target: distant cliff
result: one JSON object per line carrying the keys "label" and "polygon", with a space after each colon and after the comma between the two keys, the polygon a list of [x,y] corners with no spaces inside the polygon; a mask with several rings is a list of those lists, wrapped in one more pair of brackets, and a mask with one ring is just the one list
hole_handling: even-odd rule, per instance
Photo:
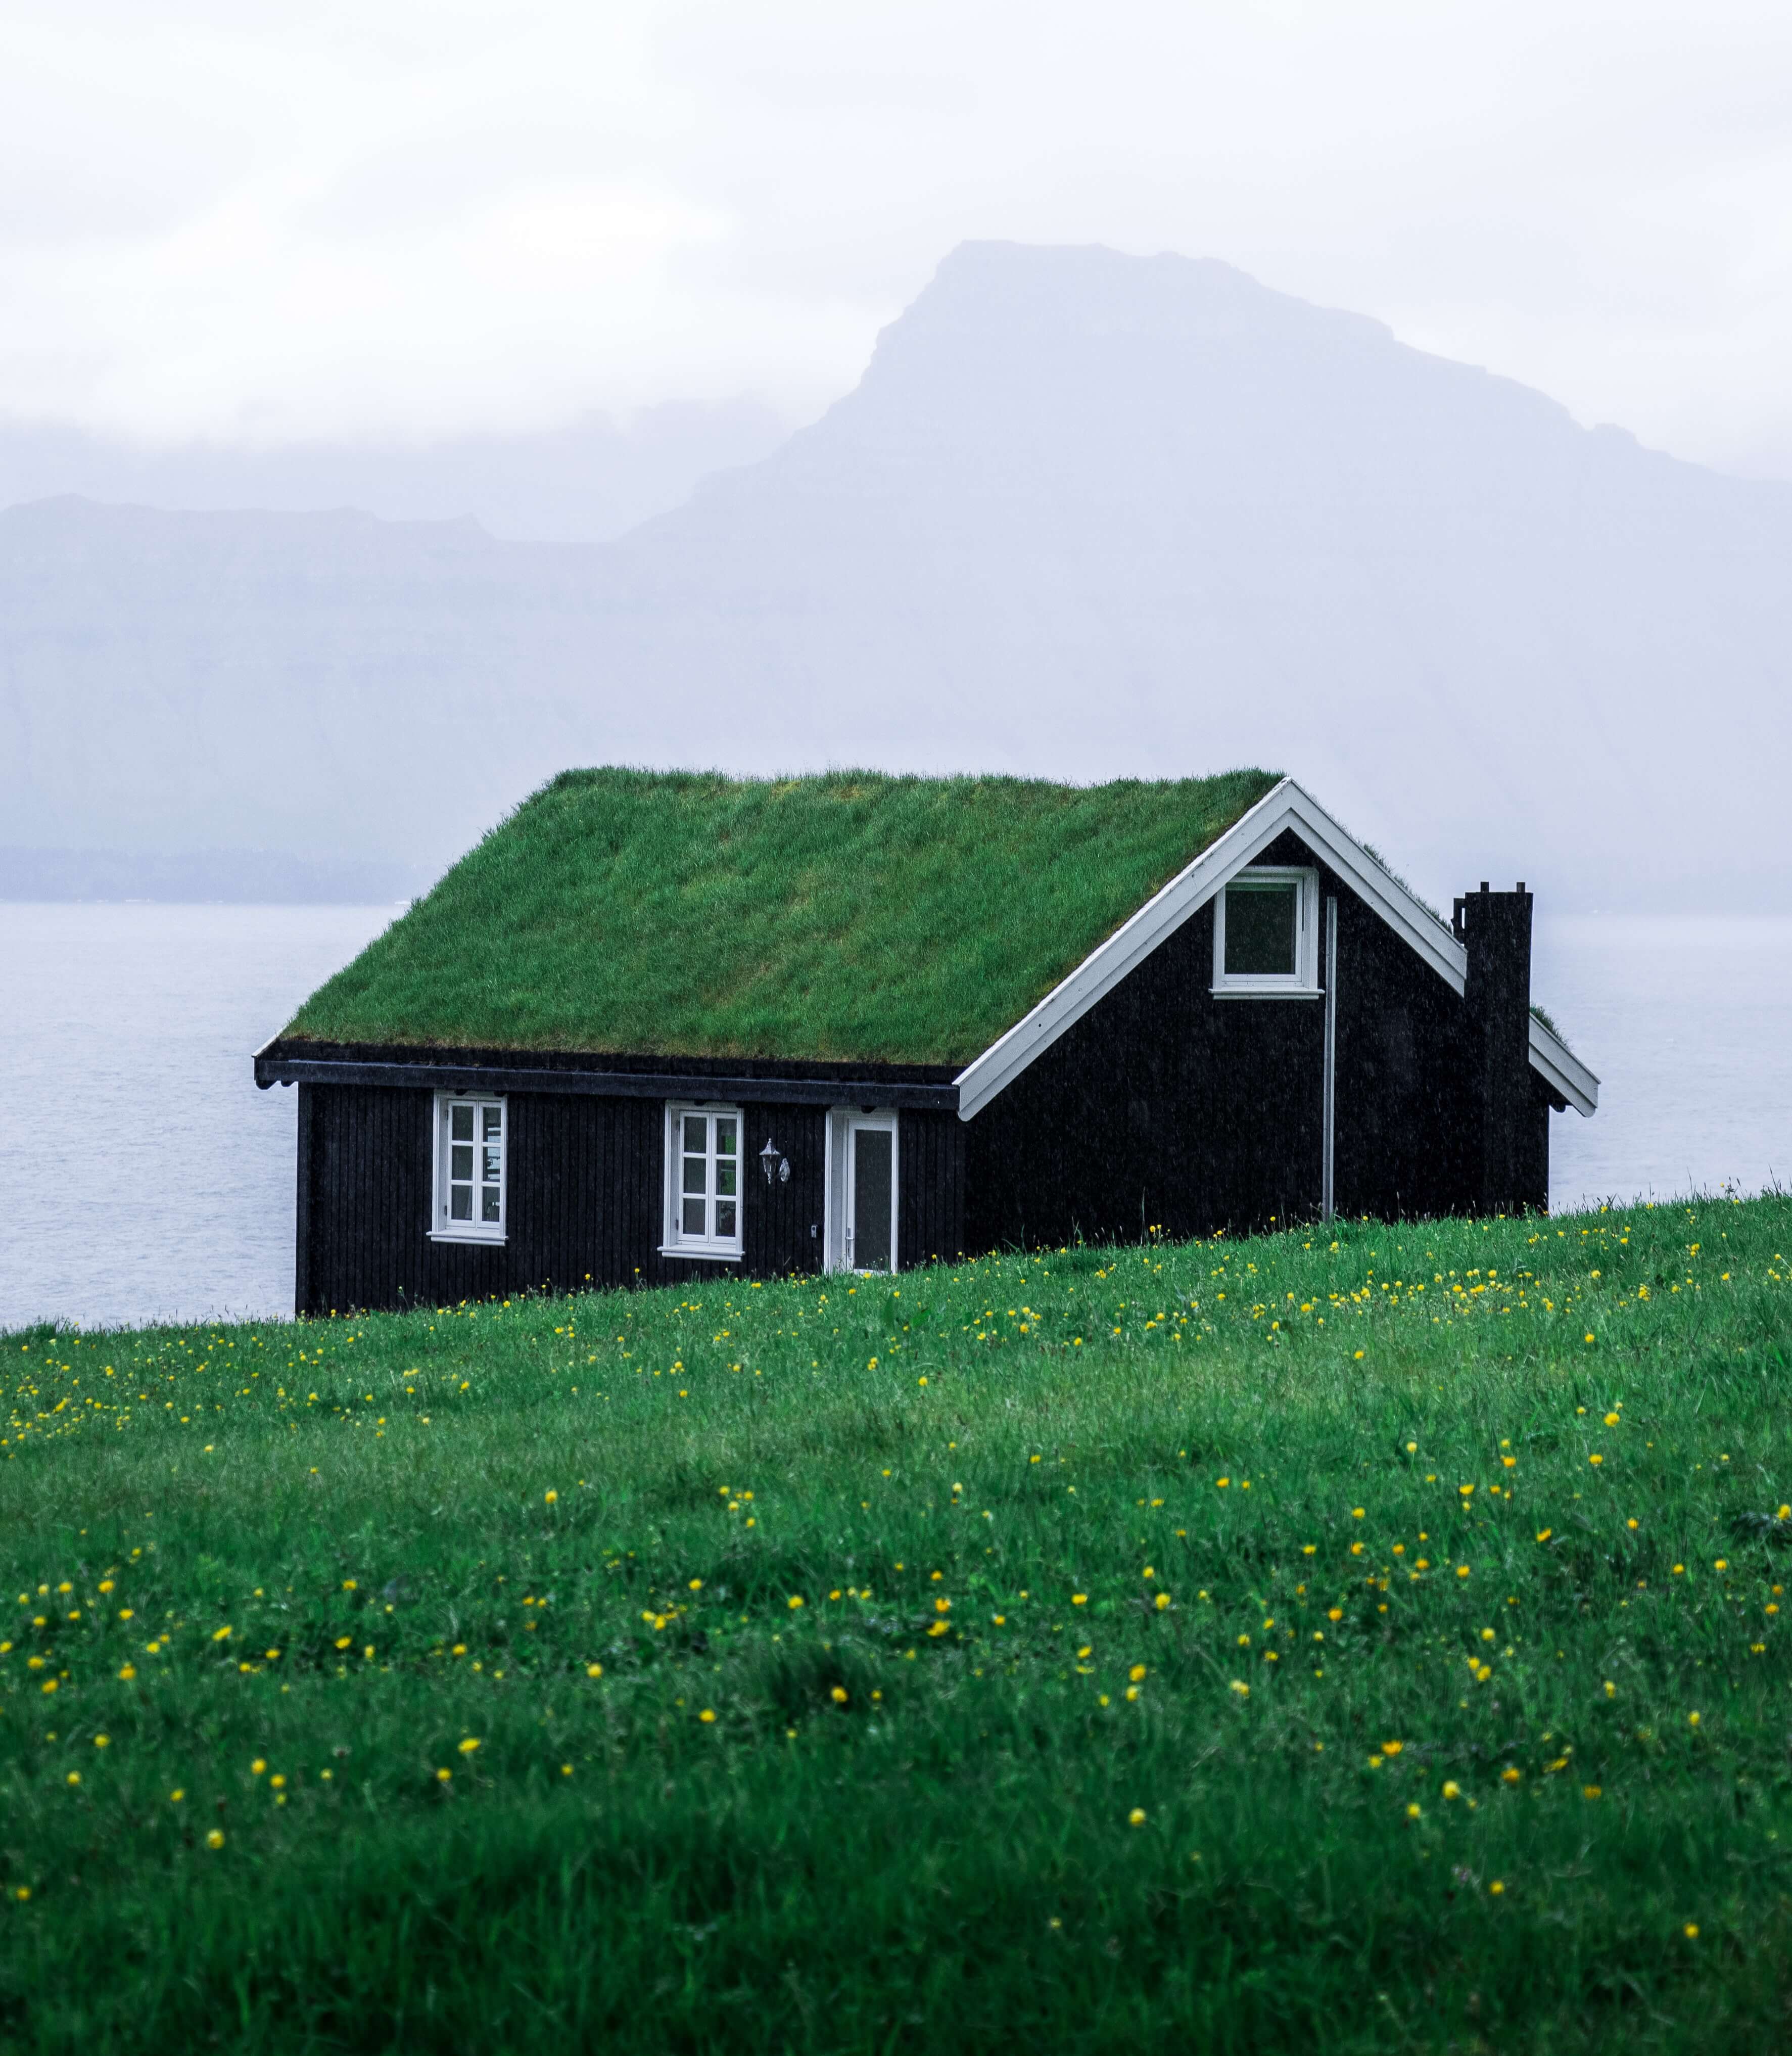
{"label": "distant cliff", "polygon": [[0,839],[14,844],[257,847],[439,865],[553,769],[606,760],[764,769],[861,761],[894,768],[991,768],[1082,776],[1177,775],[1256,761],[1286,765],[1436,897],[1480,876],[1525,877],[1556,904],[1782,903],[1792,873],[1779,816],[1792,738],[1792,488],[1731,480],[1645,451],[1622,431],[1583,429],[1541,395],[1399,345],[1379,323],[1292,300],[1216,263],[985,243],[960,248],[881,340],[860,387],[762,461],[710,479],[686,504],[602,546],[502,544],[471,524],[398,524],[352,515],[170,514],[62,500],[0,512]]}

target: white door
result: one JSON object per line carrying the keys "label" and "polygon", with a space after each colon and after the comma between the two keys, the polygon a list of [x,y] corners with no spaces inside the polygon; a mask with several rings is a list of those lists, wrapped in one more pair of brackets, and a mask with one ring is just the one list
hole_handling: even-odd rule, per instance
{"label": "white door", "polygon": [[894,1112],[866,1113],[841,1109],[830,1116],[828,1210],[829,1231],[829,1267],[864,1271],[892,1271],[896,1268],[898,1172],[896,1119]]}

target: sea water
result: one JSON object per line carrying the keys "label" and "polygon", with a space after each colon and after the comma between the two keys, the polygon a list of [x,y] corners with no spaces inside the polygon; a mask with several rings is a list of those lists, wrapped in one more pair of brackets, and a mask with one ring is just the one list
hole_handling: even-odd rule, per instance
{"label": "sea water", "polygon": [[[0,1329],[42,1317],[97,1323],[287,1313],[292,1304],[295,1093],[253,1085],[250,1057],[317,984],[387,923],[394,907],[0,904]],[[1792,919],[1585,918],[1539,923],[1533,990],[1603,1083],[1598,1114],[1552,1118],[1552,1202],[1555,1207],[1792,1183]]]}

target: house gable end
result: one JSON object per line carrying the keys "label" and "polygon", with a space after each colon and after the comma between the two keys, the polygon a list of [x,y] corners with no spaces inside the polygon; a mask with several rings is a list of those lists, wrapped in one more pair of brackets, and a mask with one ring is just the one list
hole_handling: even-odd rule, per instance
{"label": "house gable end", "polygon": [[[970,1121],[1182,925],[1284,834],[1292,831],[1461,997],[1466,987],[1467,952],[1447,927],[1294,780],[1284,778],[1122,924],[1081,964],[958,1076],[959,1119]],[[1534,1016],[1529,1029],[1532,1069],[1584,1116],[1597,1106],[1598,1079]]]}

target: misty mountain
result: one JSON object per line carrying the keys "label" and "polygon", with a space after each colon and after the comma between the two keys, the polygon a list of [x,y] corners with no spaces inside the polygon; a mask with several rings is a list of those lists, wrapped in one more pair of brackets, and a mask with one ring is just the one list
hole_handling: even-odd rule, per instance
{"label": "misty mountain", "polygon": [[1792,878],[1778,814],[1792,724],[1792,487],[1730,479],[1648,452],[1619,429],[1585,429],[1541,394],[1398,344],[1379,322],[1299,302],[1216,263],[985,243],[961,247],[880,341],[860,386],[762,461],[707,480],[686,504],[602,547],[504,544],[471,524],[396,524],[351,516],[168,514],[61,500],[0,513],[0,841],[212,848],[239,842],[322,855],[438,863],[560,765],[616,759],[765,769],[835,763],[1153,777],[1255,761],[1293,771],[1436,896],[1483,876],[1524,876],[1556,904],[1778,903]]}
{"label": "misty mountain", "polygon": [[427,443],[384,445],[321,441],[255,449],[210,442],[143,446],[63,424],[0,420],[0,507],[65,495],[175,510],[313,512],[351,508],[398,522],[473,518],[493,535],[519,540],[604,541],[682,502],[705,474],[761,459],[785,439],[789,425],[769,409],[744,399],[721,404],[668,403],[643,409],[625,425],[596,413],[564,427],[528,433],[469,435]]}

